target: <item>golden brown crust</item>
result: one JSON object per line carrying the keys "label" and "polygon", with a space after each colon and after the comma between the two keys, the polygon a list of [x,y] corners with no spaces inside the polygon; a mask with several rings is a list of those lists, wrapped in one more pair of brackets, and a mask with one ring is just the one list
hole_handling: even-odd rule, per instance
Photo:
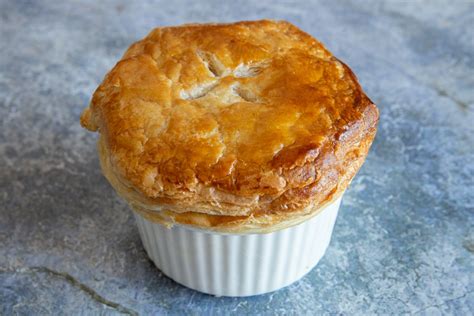
{"label": "golden brown crust", "polygon": [[[303,210],[316,209],[344,191],[364,160],[375,135],[378,113],[376,106],[366,97],[351,70],[327,51],[321,43],[288,22],[264,20],[229,24],[197,24],[155,29],[144,39],[132,45],[121,60],[109,73],[94,94],[90,107],[82,114],[81,123],[90,130],[99,130],[109,156],[111,169],[126,187],[132,188],[140,209],[166,214],[174,221],[205,227],[211,227],[248,222],[252,218],[279,214],[280,221]],[[206,222],[201,214],[209,214]],[[266,225],[275,225],[272,219]]]}
{"label": "golden brown crust", "polygon": [[126,200],[128,201],[133,210],[152,221],[157,222],[169,227],[178,224],[188,225],[210,230],[229,233],[267,233],[295,225],[304,221],[314,216],[324,209],[325,206],[333,202],[344,193],[337,191],[323,203],[316,205],[311,204],[307,207],[294,212],[277,212],[252,214],[245,216],[230,216],[216,215],[194,212],[177,213],[169,210],[165,205],[156,204],[153,199],[149,199],[144,196],[134,188],[128,185],[127,181],[120,177],[119,173],[115,169],[111,162],[111,158],[104,140],[101,138],[98,143],[98,150],[102,169],[105,176],[118,193]]}

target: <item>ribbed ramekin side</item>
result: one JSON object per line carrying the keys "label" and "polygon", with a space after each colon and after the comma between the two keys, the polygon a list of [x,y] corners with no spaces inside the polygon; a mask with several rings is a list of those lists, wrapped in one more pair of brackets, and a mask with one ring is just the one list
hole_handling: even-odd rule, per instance
{"label": "ribbed ramekin side", "polygon": [[303,223],[286,229],[266,234],[219,234],[177,225],[170,229],[159,224],[148,221],[139,214],[135,214],[140,234],[145,248],[149,256],[163,273],[179,283],[191,288],[202,292],[219,296],[250,296],[273,291],[297,281],[314,267],[324,254],[329,242],[337,214],[340,200],[337,200],[318,215]]}

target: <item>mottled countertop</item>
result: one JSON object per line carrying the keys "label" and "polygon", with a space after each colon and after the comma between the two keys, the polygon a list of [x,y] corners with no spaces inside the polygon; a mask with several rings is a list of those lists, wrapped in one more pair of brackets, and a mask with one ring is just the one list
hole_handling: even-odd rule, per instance
{"label": "mottled countertop", "polygon": [[[0,314],[224,314],[403,314],[471,314],[474,305],[474,1],[393,1],[384,4],[379,1],[302,1],[298,3],[267,1],[94,1],[0,1]],[[184,288],[166,277],[153,266],[142,247],[132,214],[114,192],[100,173],[95,146],[96,136],[79,127],[79,116],[97,85],[130,43],[146,35],[152,27],[192,22],[241,20],[260,18],[287,19],[321,40],[333,53],[352,67],[368,94],[381,110],[379,132],[368,159],[345,196],[329,249],[319,265],[299,282],[271,294],[246,298],[216,298]]]}

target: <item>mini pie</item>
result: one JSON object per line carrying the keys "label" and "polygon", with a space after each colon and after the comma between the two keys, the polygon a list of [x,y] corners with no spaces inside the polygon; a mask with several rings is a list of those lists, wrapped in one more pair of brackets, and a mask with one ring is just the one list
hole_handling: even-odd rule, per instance
{"label": "mini pie", "polygon": [[175,27],[156,28],[148,36],[132,45],[95,91],[90,106],[82,113],[81,124],[89,130],[99,132],[98,150],[104,174],[118,193],[126,199],[133,209],[150,220],[167,225],[179,223],[209,230],[240,233],[273,231],[297,224],[313,216],[343,193],[363,163],[375,135],[379,115],[377,108],[364,93],[352,71],[334,56],[319,42],[290,23],[283,21],[262,20],[224,24],[191,24]]}

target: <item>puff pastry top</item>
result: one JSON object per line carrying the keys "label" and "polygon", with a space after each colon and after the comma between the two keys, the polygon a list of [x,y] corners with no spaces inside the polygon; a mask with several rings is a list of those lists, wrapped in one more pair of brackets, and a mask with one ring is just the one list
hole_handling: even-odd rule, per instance
{"label": "puff pastry top", "polygon": [[272,214],[284,215],[310,208],[314,210],[344,191],[364,160],[375,134],[378,115],[377,107],[366,97],[351,70],[336,58],[318,41],[288,22],[264,20],[227,24],[195,24],[154,29],[148,36],[132,45],[96,90],[90,105],[81,116],[81,122],[87,129],[100,132],[112,170],[123,184],[136,192],[142,207],[179,215],[208,214],[242,219]]}

